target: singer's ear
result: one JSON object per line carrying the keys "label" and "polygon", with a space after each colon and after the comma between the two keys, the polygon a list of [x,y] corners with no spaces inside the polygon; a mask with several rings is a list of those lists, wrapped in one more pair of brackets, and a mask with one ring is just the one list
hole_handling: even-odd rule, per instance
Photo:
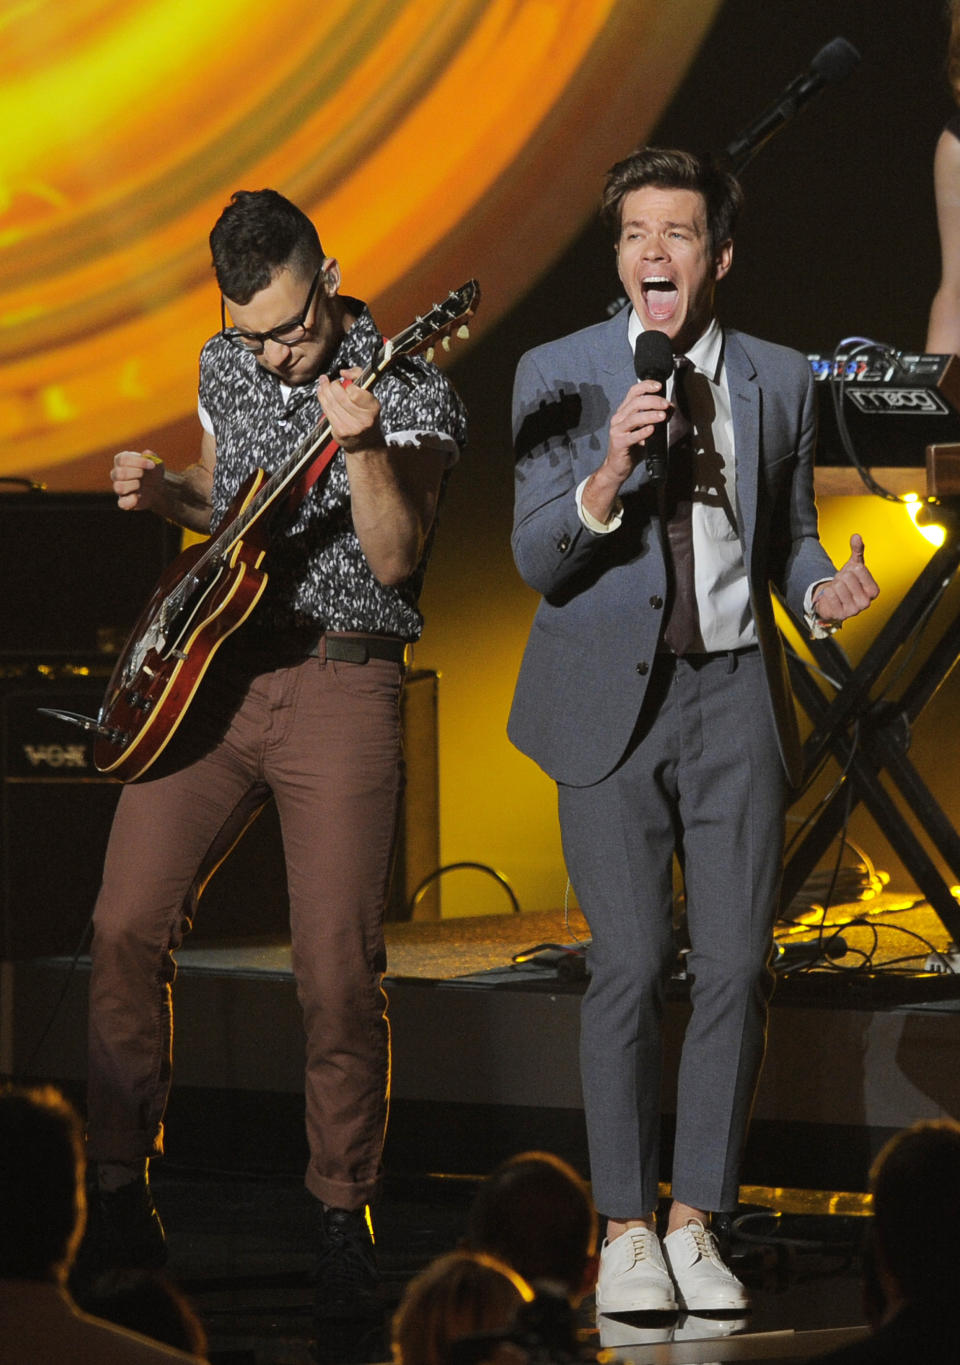
{"label": "singer's ear", "polygon": [[733,257],[733,239],[729,239],[721,245],[716,255],[714,264],[715,268],[714,281],[720,281],[729,271],[732,265]]}

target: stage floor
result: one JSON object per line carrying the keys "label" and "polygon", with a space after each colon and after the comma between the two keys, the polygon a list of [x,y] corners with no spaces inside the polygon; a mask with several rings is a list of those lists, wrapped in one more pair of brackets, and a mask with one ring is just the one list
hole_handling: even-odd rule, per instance
{"label": "stage floor", "polygon": [[[579,909],[500,914],[387,924],[388,978],[451,981],[494,971],[527,978],[536,968],[519,971],[511,966],[515,956],[544,943],[572,947],[589,940],[589,927]],[[839,932],[849,951],[833,960],[828,974],[863,973],[869,958],[871,983],[880,996],[888,984],[894,993],[893,973],[901,968],[904,974],[922,972],[930,951],[947,952],[950,937],[932,908],[914,893],[882,891],[870,899],[832,906],[824,921],[824,938]],[[218,971],[290,972],[289,942],[275,938],[193,945],[189,938],[177,957],[182,969],[195,968]],[[816,943],[822,915],[813,909],[800,921],[777,926],[777,941],[783,944]],[[891,973],[882,983],[877,976],[880,971]]]}
{"label": "stage floor", "polygon": [[[392,1114],[388,1156],[404,1174],[476,1175],[519,1147],[550,1146],[586,1172],[587,1158],[578,1068],[579,1011],[587,970],[576,943],[589,933],[581,916],[557,911],[389,924],[387,992],[393,1036]],[[756,1102],[744,1177],[749,1185],[862,1191],[871,1158],[890,1134],[917,1119],[960,1114],[960,974],[923,970],[931,953],[947,953],[947,934],[936,915],[913,895],[888,892],[831,909],[825,936],[840,931],[848,951],[824,969],[778,973],[771,1011],[766,1061]],[[287,940],[184,945],[177,956],[174,1102],[210,1114],[224,1108],[223,1128],[255,1132],[263,1095],[295,1113],[302,1102],[302,1033]],[[5,964],[3,1071],[81,1082],[85,1075],[86,958],[72,971],[64,958]],[[675,1100],[672,1084],[688,1011],[687,984],[679,974],[670,983],[665,1018],[665,1084],[661,1102],[665,1159],[669,1158]],[[791,946],[817,939],[809,923],[779,928],[778,940]],[[517,964],[515,957],[550,944],[543,959]]]}
{"label": "stage floor", "polygon": [[[748,1322],[629,1321],[604,1324],[604,1339],[616,1357],[633,1362],[731,1359],[738,1338],[753,1359],[802,1358],[826,1347],[824,1338],[796,1334],[850,1328],[861,1320],[858,1255],[867,1168],[882,1140],[914,1119],[960,1112],[960,977],[923,971],[929,953],[948,950],[947,934],[929,906],[890,892],[831,910],[828,932],[841,931],[848,951],[827,969],[777,976],[767,1057],[752,1128],[734,1244],[737,1266],[753,1286],[755,1310]],[[573,950],[589,933],[579,913],[498,915],[388,925],[388,988],[393,1035],[393,1098],[378,1226],[388,1305],[395,1303],[409,1277],[434,1256],[456,1244],[477,1179],[507,1154],[536,1147],[557,1151],[587,1174],[587,1160],[577,1062],[579,1005],[586,981],[581,955],[565,951],[536,965],[514,965],[515,956],[549,943]],[[184,1284],[208,1327],[216,1365],[310,1361],[310,1205],[301,1183],[306,1154],[302,1123],[302,1036],[287,942],[250,940],[186,945],[178,954],[175,1084],[167,1119],[167,1157],[156,1169],[157,1195],[170,1231],[173,1274]],[[73,971],[63,957],[3,965],[4,1070],[59,1082],[82,1103],[88,961],[81,957]],[[666,1013],[666,1072],[672,1072],[687,1013],[686,985],[672,981]],[[663,1095],[664,1169],[669,1167],[673,1096],[668,1084]],[[815,937],[809,925],[780,926],[785,942]],[[588,1345],[602,1346],[587,1303],[583,1319]],[[350,1359],[345,1345],[328,1342],[330,1363]]]}

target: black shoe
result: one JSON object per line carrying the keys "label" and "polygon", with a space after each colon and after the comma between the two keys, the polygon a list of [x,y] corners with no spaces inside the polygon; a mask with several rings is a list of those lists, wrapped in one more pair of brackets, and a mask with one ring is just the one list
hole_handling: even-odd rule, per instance
{"label": "black shoe", "polygon": [[348,1321],[374,1323],[382,1321],[385,1312],[379,1294],[379,1276],[373,1242],[364,1209],[352,1210],[325,1207],[321,1203],[319,1211],[318,1257],[314,1275],[315,1320],[319,1324]]}
{"label": "black shoe", "polygon": [[164,1230],[154,1200],[146,1173],[114,1191],[102,1191],[97,1184],[96,1169],[92,1168],[87,1192],[88,1204],[87,1227],[76,1261],[75,1278],[88,1283],[107,1269],[159,1269],[166,1263],[168,1255]]}

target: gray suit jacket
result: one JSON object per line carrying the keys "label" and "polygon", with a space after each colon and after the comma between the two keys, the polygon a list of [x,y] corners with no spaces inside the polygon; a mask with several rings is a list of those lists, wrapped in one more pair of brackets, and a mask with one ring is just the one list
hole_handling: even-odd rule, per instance
{"label": "gray suit jacket", "polygon": [[[618,531],[599,537],[584,528],[575,509],[574,490],[604,459],[609,421],[635,379],[626,307],[612,319],[529,351],[521,359],[516,376],[513,415],[517,460],[513,552],[523,580],[542,594],[523,659],[508,726],[509,738],[559,783],[590,786],[610,773],[624,754],[640,713],[663,622],[667,575],[655,496],[641,463],[623,487],[624,519]],[[773,615],[769,584],[776,584],[794,613],[800,616],[806,588],[836,571],[819,542],[812,476],[815,435],[814,394],[809,364],[800,353],[725,328],[725,362],[735,437],[737,522],[748,571],[752,606],[786,773],[795,784],[801,775],[800,745],[782,645]]]}

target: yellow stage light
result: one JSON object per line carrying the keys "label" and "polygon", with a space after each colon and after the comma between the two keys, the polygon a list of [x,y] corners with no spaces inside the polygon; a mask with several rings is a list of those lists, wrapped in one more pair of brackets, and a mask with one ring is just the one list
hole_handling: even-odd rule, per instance
{"label": "yellow stage light", "polygon": [[936,548],[942,547],[946,538],[946,528],[935,520],[936,501],[921,500],[916,493],[907,493],[902,497],[910,520],[923,537]]}

